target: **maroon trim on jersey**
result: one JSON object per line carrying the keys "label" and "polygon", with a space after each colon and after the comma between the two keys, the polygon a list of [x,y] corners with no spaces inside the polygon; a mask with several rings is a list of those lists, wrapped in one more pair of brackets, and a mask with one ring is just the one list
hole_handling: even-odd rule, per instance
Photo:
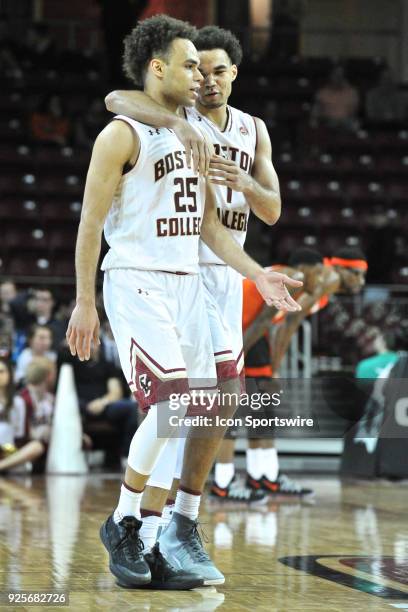
{"label": "maroon trim on jersey", "polygon": [[184,106],[183,109],[184,115],[186,120],[188,121],[188,115]]}
{"label": "maroon trim on jersey", "polygon": [[[140,145],[139,152],[136,159],[134,164],[133,165],[129,163],[129,161],[125,163],[122,169],[122,176],[125,176],[129,174],[136,166],[140,156],[141,150],[141,139],[140,141]],[[131,130],[133,139],[134,142],[135,140],[135,131],[131,124],[124,119],[117,117],[113,117],[115,118],[111,119],[110,123],[114,121],[121,121],[127,125],[128,125]]]}
{"label": "maroon trim on jersey", "polygon": [[228,115],[226,124],[224,129],[219,131],[222,131],[220,132],[224,133],[228,131],[231,131],[232,123],[232,113],[229,106],[226,107],[226,108]]}
{"label": "maroon trim on jersey", "polygon": [[258,144],[258,135],[257,126],[256,122],[255,117],[252,116],[253,122],[254,120],[255,132],[256,139],[255,142],[255,154]]}
{"label": "maroon trim on jersey", "polygon": [[238,374],[235,360],[231,359],[233,360],[228,360],[220,363],[216,363],[216,369],[218,382],[224,382],[238,377]]}

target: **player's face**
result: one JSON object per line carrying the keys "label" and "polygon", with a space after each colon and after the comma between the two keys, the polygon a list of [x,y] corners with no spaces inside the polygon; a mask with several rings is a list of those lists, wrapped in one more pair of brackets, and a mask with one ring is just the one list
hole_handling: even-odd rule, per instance
{"label": "player's face", "polygon": [[336,267],[340,275],[342,283],[341,284],[343,292],[348,293],[355,294],[359,293],[365,284],[365,279],[366,275],[365,271],[359,269],[353,268],[348,268]]}
{"label": "player's face", "polygon": [[199,55],[200,59],[200,70],[204,78],[199,93],[199,104],[208,109],[215,109],[227,104],[228,99],[231,93],[232,83],[235,79],[237,75],[237,67],[232,64],[226,52],[222,49],[215,49],[206,51],[200,51]]}
{"label": "player's face", "polygon": [[164,67],[162,83],[163,94],[179,106],[194,106],[197,99],[200,86],[203,79],[199,70],[198,71],[199,59],[198,53],[192,42],[186,39],[179,39],[173,41]]}

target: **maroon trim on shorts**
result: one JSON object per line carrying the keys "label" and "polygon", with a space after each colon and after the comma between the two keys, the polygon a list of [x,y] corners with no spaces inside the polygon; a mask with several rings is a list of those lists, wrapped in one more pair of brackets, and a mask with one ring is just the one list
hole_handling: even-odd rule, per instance
{"label": "maroon trim on shorts", "polygon": [[140,513],[141,513],[141,517],[142,519],[147,517],[150,516],[154,516],[161,517],[162,515],[162,513],[156,511],[150,510],[145,509],[141,508]]}
{"label": "maroon trim on shorts", "polygon": [[220,363],[216,363],[217,380],[220,383],[236,378],[238,378],[238,374],[235,360],[231,359]]}
{"label": "maroon trim on shorts", "polygon": [[166,369],[163,367],[146,351],[132,338],[131,341],[131,349],[133,344],[163,373],[166,374],[174,372],[186,371],[186,368],[180,368]]}
{"label": "maroon trim on shorts", "polygon": [[134,493],[143,493],[144,489],[144,488],[141,490],[137,490],[133,488],[124,481],[122,482],[123,486],[128,490]]}
{"label": "maroon trim on shorts", "polygon": [[214,353],[214,356],[217,356],[225,354],[232,354],[232,350],[224,350],[226,351],[221,351]]}
{"label": "maroon trim on shorts", "polygon": [[175,499],[168,498],[166,501],[166,506],[171,506],[175,504]]}
{"label": "maroon trim on shorts", "polygon": [[[189,388],[186,368],[180,368],[166,369],[156,362],[132,337],[130,356],[133,394],[140,408],[145,412],[153,404],[168,400],[172,394],[184,394],[189,393]],[[162,373],[171,373],[182,372],[186,374],[181,378],[173,378],[169,380],[163,380],[152,371],[149,364],[137,355],[133,355],[133,349],[135,345]],[[135,361],[135,367],[132,366]]]}

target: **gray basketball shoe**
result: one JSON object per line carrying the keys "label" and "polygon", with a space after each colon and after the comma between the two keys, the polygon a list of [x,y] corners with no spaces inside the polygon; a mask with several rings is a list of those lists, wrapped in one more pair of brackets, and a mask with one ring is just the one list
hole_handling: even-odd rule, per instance
{"label": "gray basketball shoe", "polygon": [[160,549],[162,553],[166,558],[174,567],[196,575],[204,579],[204,585],[219,585],[225,583],[225,577],[216,567],[211,560],[204,548],[197,527],[197,521],[194,521],[174,511],[169,524],[159,537]]}

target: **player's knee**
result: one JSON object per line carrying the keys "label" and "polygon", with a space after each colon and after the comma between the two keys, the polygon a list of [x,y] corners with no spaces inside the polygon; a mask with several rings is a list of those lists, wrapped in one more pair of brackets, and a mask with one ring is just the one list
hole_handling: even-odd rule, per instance
{"label": "player's knee", "polygon": [[239,377],[238,376],[219,383],[219,411],[221,416],[230,417],[234,415],[239,405],[241,388]]}

